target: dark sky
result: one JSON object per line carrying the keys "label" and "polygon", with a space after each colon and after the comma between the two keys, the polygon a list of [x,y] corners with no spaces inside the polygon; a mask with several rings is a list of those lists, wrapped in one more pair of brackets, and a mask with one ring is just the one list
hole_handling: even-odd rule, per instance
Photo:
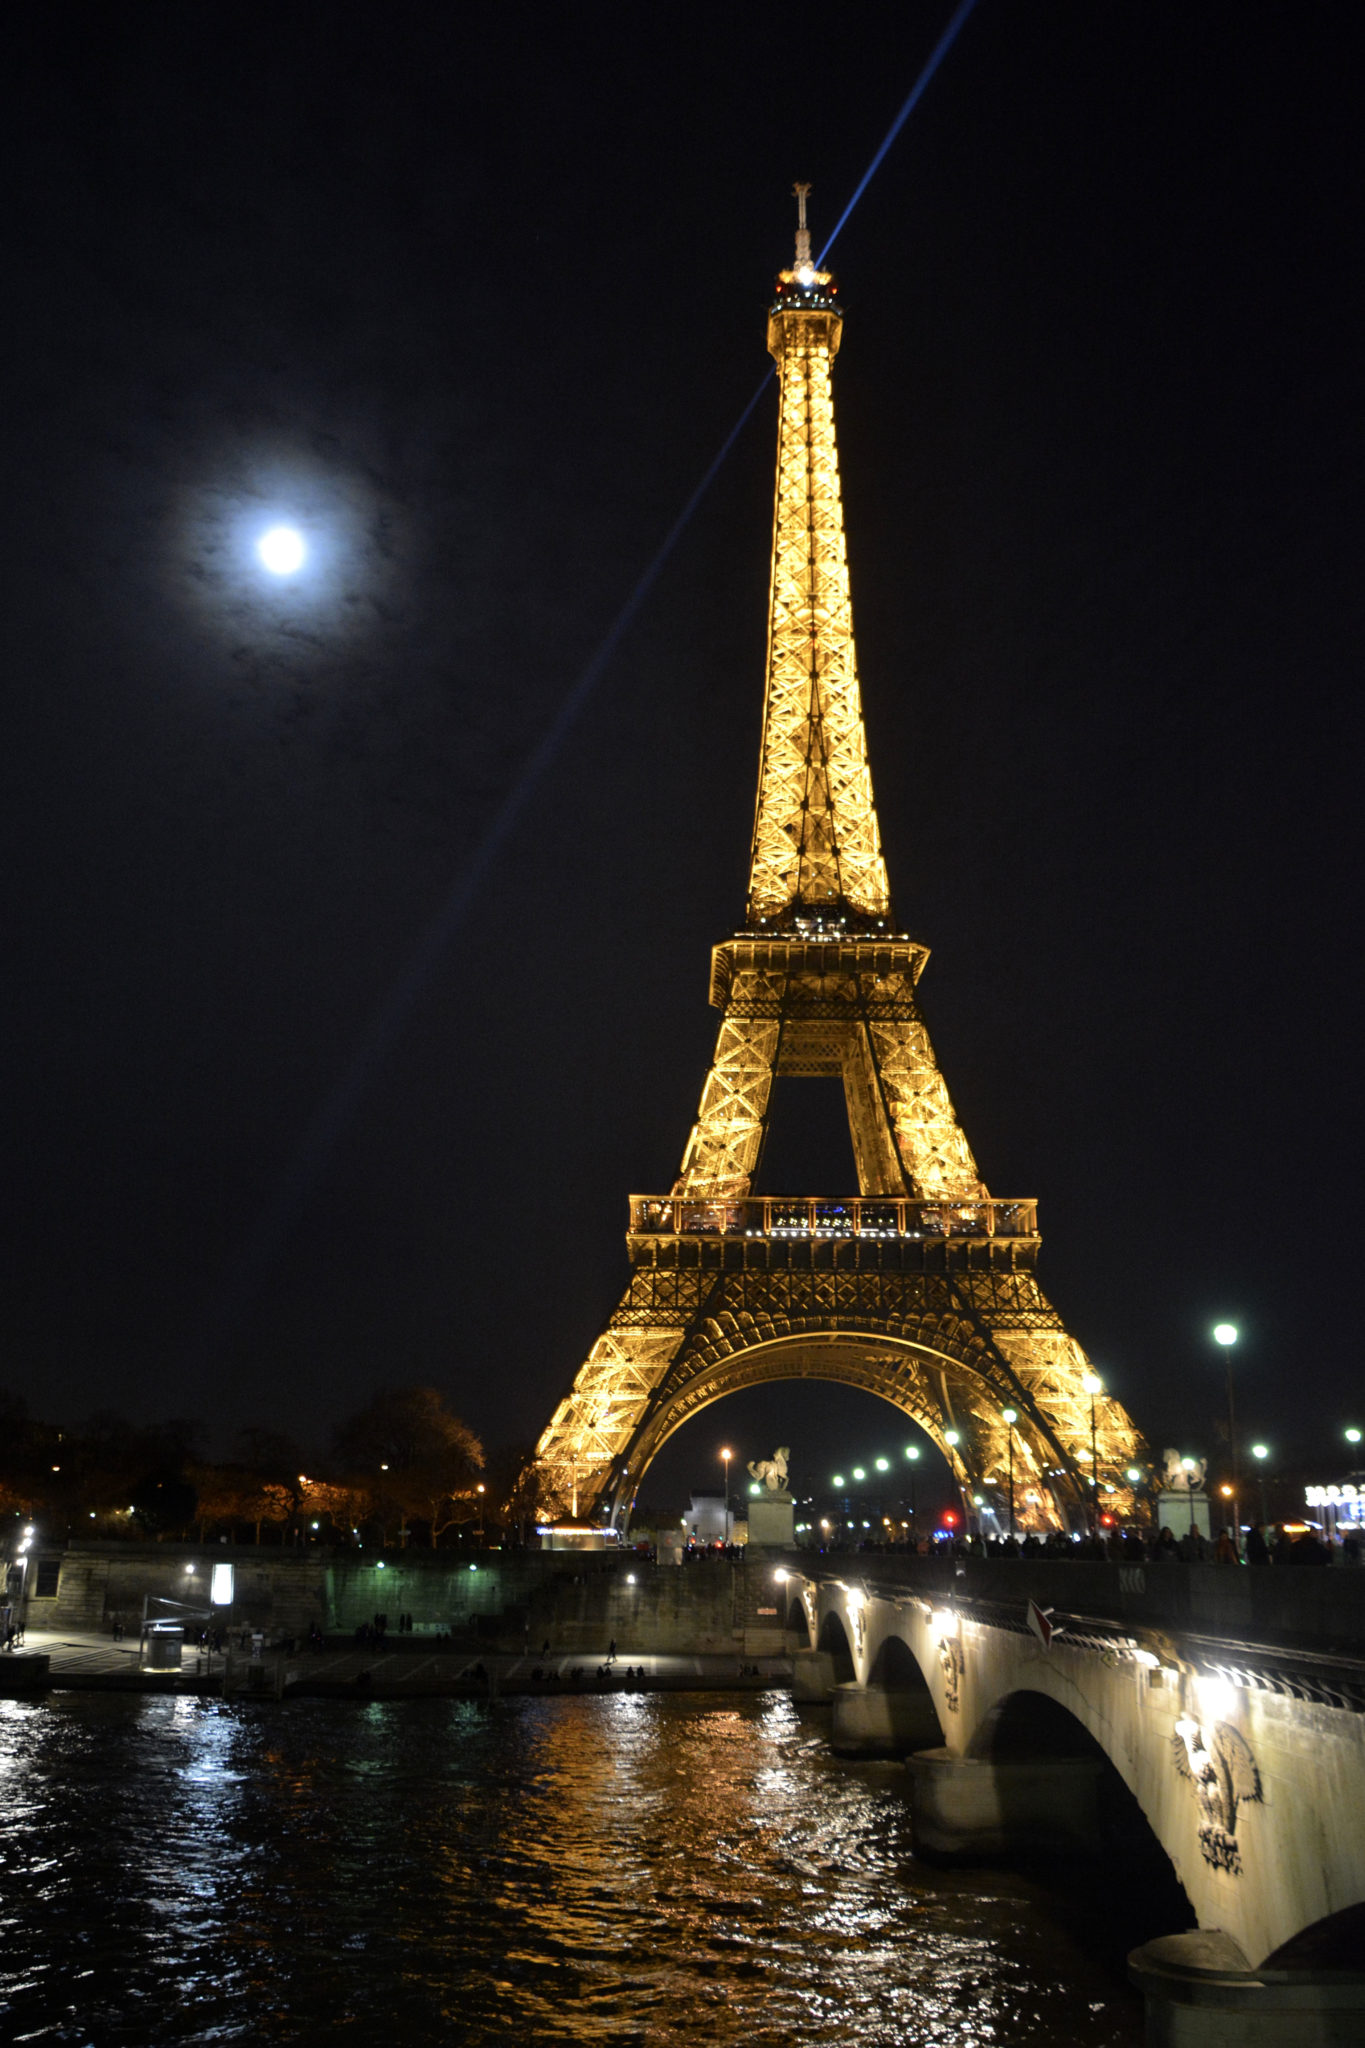
{"label": "dark sky", "polygon": [[[4,847],[10,1295],[1,1375],[44,1416],[200,1414],[216,1434],[271,1421],[317,1442],[380,1382],[430,1378],[493,1443],[535,1437],[624,1284],[625,1195],[671,1182],[714,1041],[707,954],[741,917],[761,703],[774,415],[770,389],[389,1042],[371,1054],[331,1151],[299,1174],[299,1150],[568,694],[763,373],[766,296],[791,247],[791,179],[811,178],[817,244],[842,209],[949,15],[945,5],[33,9],[9,23]],[[1353,8],[982,0],[837,245],[846,327],[836,387],[864,701],[897,918],[934,949],[922,995],[948,1081],[991,1188],[1042,1201],[1044,1286],[1154,1440],[1209,1448],[1222,1385],[1207,1326],[1232,1316],[1247,1429],[1324,1466],[1362,1398],[1359,1337],[1360,153]],[[709,1477],[722,1435],[755,1456],[777,1431],[853,1456],[875,1421],[856,1400],[796,1396],[702,1419],[676,1475]],[[818,1101],[782,1090],[772,1175],[824,1193],[852,1187],[851,1154]],[[315,552],[298,583],[266,589],[250,545],[273,515],[299,521]]]}

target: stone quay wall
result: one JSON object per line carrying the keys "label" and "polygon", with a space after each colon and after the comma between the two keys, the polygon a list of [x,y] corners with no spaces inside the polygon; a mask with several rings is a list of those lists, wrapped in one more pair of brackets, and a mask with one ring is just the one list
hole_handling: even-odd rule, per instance
{"label": "stone quay wall", "polygon": [[384,1614],[389,1644],[401,1643],[399,1615],[412,1616],[414,1643],[440,1633],[493,1648],[537,1651],[548,1640],[555,1655],[603,1655],[614,1640],[619,1653],[774,1655],[786,1645],[772,1558],[656,1566],[629,1553],[390,1550],[383,1555],[313,1546],[298,1549],[170,1543],[90,1543],[43,1554],[61,1563],[55,1596],[29,1598],[26,1619],[31,1628],[108,1633],[119,1620],[130,1635],[141,1626],[145,1599],[153,1616],[174,1618],[167,1600],[208,1613],[212,1566],[233,1565],[233,1605],[211,1610],[214,1618],[232,1627],[260,1628],[273,1640],[304,1637],[314,1625],[330,1636],[347,1635]]}

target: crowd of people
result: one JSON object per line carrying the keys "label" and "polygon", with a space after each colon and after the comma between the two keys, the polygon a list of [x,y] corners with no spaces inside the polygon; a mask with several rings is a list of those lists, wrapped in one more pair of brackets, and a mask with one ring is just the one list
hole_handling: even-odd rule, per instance
{"label": "crowd of people", "polygon": [[1055,1531],[1014,1536],[950,1535],[941,1532],[915,1541],[890,1543],[865,1539],[855,1547],[861,1552],[983,1558],[1038,1557],[1067,1561],[1083,1560],[1137,1564],[1186,1563],[1247,1564],[1253,1566],[1360,1566],[1365,1560],[1360,1533],[1350,1528],[1328,1541],[1312,1528],[1252,1524],[1241,1547],[1229,1526],[1213,1540],[1194,1527],[1177,1537],[1168,1526],[1150,1534],[1118,1528],[1078,1537]]}

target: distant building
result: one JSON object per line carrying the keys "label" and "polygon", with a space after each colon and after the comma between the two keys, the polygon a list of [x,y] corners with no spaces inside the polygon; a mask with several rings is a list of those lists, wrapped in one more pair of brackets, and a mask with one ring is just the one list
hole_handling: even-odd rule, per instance
{"label": "distant building", "polygon": [[732,1494],[730,1500],[728,1530],[726,1518],[726,1498],[723,1493],[693,1492],[685,1518],[686,1535],[688,1540],[703,1544],[722,1542],[744,1542],[748,1533],[741,1499]]}

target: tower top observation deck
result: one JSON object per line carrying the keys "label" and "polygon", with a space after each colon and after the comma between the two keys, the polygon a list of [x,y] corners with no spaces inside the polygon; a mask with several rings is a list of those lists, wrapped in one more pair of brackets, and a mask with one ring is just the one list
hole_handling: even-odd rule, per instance
{"label": "tower top observation deck", "polygon": [[792,188],[798,200],[798,225],[793,266],[778,273],[769,319],[768,348],[780,364],[787,342],[787,331],[782,318],[783,314],[822,315],[830,356],[838,352],[842,314],[837,302],[837,286],[832,273],[817,268],[813,261],[806,217],[806,198],[812,187],[807,183],[798,183]]}

